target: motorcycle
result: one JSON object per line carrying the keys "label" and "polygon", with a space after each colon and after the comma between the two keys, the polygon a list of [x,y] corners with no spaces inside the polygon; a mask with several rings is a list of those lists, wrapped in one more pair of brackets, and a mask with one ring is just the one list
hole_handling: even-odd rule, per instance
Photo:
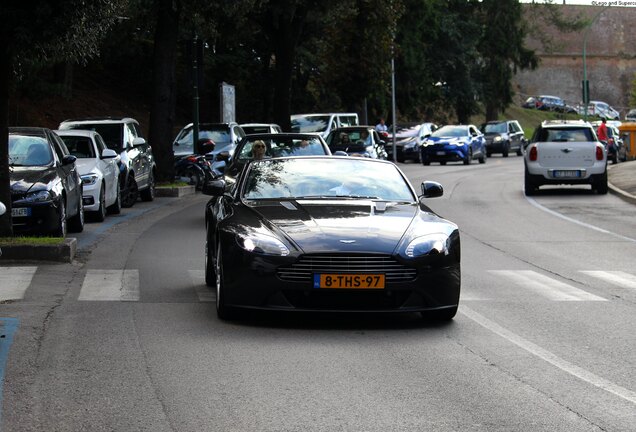
{"label": "motorcycle", "polygon": [[184,181],[191,185],[194,185],[197,190],[200,190],[205,182],[213,178],[211,163],[206,157],[205,155],[193,154],[181,157],[175,161],[175,176],[177,180]]}
{"label": "motorcycle", "polygon": [[[0,203],[0,216],[2,216],[6,211],[6,207],[1,201]],[[0,257],[2,254],[2,252],[0,248]]]}

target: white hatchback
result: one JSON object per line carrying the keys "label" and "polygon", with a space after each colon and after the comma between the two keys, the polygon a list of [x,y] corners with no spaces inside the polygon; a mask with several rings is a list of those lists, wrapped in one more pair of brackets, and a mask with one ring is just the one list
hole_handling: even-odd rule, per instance
{"label": "white hatchback", "polygon": [[121,200],[119,184],[119,171],[118,162],[121,158],[117,152],[108,148],[98,132],[87,130],[57,130],[56,132],[65,143],[70,153],[77,158],[76,163],[83,185],[83,194],[84,210],[90,214],[96,220],[101,222],[105,219],[106,213],[119,214],[121,210]]}
{"label": "white hatchback", "polygon": [[607,152],[605,147],[598,139],[591,124],[580,120],[573,121],[545,121],[536,129],[531,142],[527,147],[524,158],[525,172],[525,192],[526,196],[535,195],[540,185],[579,184],[589,184],[598,194],[606,194],[608,190],[607,169]]}

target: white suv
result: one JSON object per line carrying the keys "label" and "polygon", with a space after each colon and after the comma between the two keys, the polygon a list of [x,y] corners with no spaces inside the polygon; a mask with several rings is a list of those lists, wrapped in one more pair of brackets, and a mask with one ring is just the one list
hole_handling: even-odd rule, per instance
{"label": "white suv", "polygon": [[598,140],[591,124],[580,120],[574,121],[545,121],[536,129],[531,141],[526,150],[524,158],[525,172],[525,192],[526,196],[535,195],[540,185],[559,184],[590,184],[593,190],[600,194],[608,193],[607,168],[607,154],[605,146]]}
{"label": "white suv", "polygon": [[103,118],[95,118],[68,120],[63,121],[57,129],[64,130],[90,130],[98,132],[102,137],[108,147],[120,154],[120,173],[119,177],[122,207],[132,207],[139,197],[145,201],[153,201],[155,194],[155,177],[156,165],[151,147],[140,134],[139,124],[135,119],[127,117],[107,117]]}

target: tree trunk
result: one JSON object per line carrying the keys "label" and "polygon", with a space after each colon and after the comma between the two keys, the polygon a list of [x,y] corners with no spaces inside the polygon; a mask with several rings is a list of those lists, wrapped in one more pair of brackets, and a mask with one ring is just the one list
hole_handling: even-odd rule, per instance
{"label": "tree trunk", "polygon": [[157,9],[157,24],[154,42],[153,83],[153,98],[150,115],[149,142],[152,147],[157,164],[156,181],[174,181],[174,160],[172,147],[173,129],[175,120],[176,86],[175,69],[178,45],[178,27],[181,11],[181,1],[165,0],[156,0],[155,5]]}
{"label": "tree trunk", "polygon": [[8,124],[9,88],[11,68],[11,59],[7,42],[4,38],[0,36],[0,201],[5,204],[7,211],[4,215],[0,216],[0,237],[8,237],[13,236],[11,210],[10,177],[8,154]]}

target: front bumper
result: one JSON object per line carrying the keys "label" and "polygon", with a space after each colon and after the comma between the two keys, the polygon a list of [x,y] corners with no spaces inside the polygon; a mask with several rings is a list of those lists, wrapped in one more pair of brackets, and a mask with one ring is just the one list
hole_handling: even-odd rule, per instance
{"label": "front bumper", "polygon": [[446,161],[462,161],[467,158],[468,146],[444,145],[439,145],[434,145],[422,146],[422,159],[425,161],[437,162]]}
{"label": "front bumper", "polygon": [[13,210],[14,214],[18,212],[22,213],[26,212],[28,215],[12,217],[13,230],[15,234],[47,234],[56,231],[59,225],[60,213],[60,208],[61,202],[57,201],[49,201],[41,203],[34,203],[30,205],[14,205]]}

